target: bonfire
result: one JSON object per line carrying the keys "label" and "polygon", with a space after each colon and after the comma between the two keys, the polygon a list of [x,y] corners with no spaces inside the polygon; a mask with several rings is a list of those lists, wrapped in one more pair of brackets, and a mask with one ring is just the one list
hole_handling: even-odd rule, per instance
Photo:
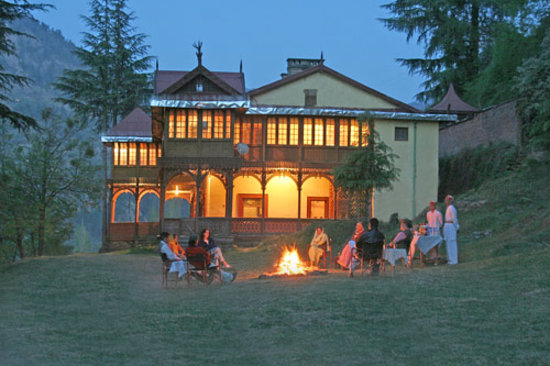
{"label": "bonfire", "polygon": [[321,274],[326,274],[328,271],[321,271],[316,267],[309,266],[303,261],[301,259],[295,244],[293,245],[284,245],[280,259],[276,267],[276,272],[263,274],[258,277],[262,279],[272,277],[282,277],[302,275]]}

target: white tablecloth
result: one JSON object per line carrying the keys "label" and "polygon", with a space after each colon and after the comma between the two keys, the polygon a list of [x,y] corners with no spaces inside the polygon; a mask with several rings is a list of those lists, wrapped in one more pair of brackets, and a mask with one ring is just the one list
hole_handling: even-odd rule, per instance
{"label": "white tablecloth", "polygon": [[440,235],[428,236],[421,236],[415,235],[411,243],[411,245],[416,245],[417,248],[425,255],[427,255],[430,250],[441,243],[443,239]]}
{"label": "white tablecloth", "polygon": [[388,248],[383,251],[383,259],[387,261],[393,266],[394,266],[396,261],[402,258],[404,258],[405,263],[408,264],[408,255],[406,249],[398,249]]}

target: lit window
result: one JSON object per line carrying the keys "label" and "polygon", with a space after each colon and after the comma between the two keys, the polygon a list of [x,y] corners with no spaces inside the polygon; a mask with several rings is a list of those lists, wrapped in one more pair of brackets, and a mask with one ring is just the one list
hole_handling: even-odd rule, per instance
{"label": "lit window", "polygon": [[128,163],[128,150],[127,143],[120,143],[120,165],[127,165]]}
{"label": "lit window", "polygon": [[225,116],[225,137],[226,139],[230,139],[231,137],[231,111],[227,110],[226,109]]}
{"label": "lit window", "polygon": [[252,143],[255,145],[261,145],[262,143],[263,138],[262,131],[262,123],[260,122],[255,122],[253,125],[253,139]]}
{"label": "lit window", "polygon": [[276,144],[276,129],[277,127],[275,118],[270,118],[268,119],[267,128],[267,144]]}
{"label": "lit window", "polygon": [[319,118],[315,118],[314,133],[314,145],[321,146],[323,145],[323,139],[324,131],[323,120]]}
{"label": "lit window", "polygon": [[241,141],[240,136],[240,125],[241,127],[240,121],[236,121],[234,125],[234,143],[237,144]]}
{"label": "lit window", "polygon": [[334,146],[335,142],[335,123],[334,119],[327,119],[326,122],[326,145],[329,146]]}
{"label": "lit window", "polygon": [[211,111],[203,111],[202,114],[202,138],[205,139],[211,139],[212,137],[212,120]]}
{"label": "lit window", "polygon": [[214,138],[217,139],[223,139],[224,129],[224,111],[219,111],[219,110],[214,112]]}
{"label": "lit window", "polygon": [[176,138],[185,138],[185,110],[181,110],[176,112]]}
{"label": "lit window", "polygon": [[148,165],[147,161],[148,155],[148,144],[144,143],[140,143],[139,148],[140,146],[140,158],[139,165],[143,166],[147,166]]}
{"label": "lit window", "polygon": [[169,117],[169,138],[174,138],[174,125],[175,121],[174,116],[175,111],[174,110],[170,110]]}
{"label": "lit window", "polygon": [[242,142],[246,144],[250,144],[251,136],[251,123],[249,122],[243,122],[242,127]]}
{"label": "lit window", "polygon": [[149,144],[149,158],[148,165],[152,166],[156,166],[157,164],[157,150],[158,148],[160,152],[160,146],[159,146],[155,144]]}
{"label": "lit window", "polygon": [[[157,153],[157,157],[161,157],[162,155],[162,151],[161,146],[162,145],[158,144],[156,146]],[[156,161],[155,164],[156,166]]]}
{"label": "lit window", "polygon": [[188,124],[188,129],[187,138],[197,138],[198,117],[197,111],[195,110],[188,110],[188,114],[187,118]]}
{"label": "lit window", "polygon": [[408,141],[408,128],[406,127],[395,127],[395,141]]}
{"label": "lit window", "polygon": [[348,146],[349,130],[349,121],[344,119],[340,119],[339,124],[339,145],[342,146]]}
{"label": "lit window", "polygon": [[136,143],[129,143],[128,163],[128,165],[132,166],[136,165]]}
{"label": "lit window", "polygon": [[113,155],[113,165],[115,165],[115,166],[119,165],[119,143],[115,142],[114,144]]}
{"label": "lit window", "polygon": [[304,145],[311,145],[312,143],[312,119],[310,118],[305,118],[304,120],[303,133],[303,141]]}
{"label": "lit window", "polygon": [[287,119],[285,118],[279,118],[278,121],[278,144],[281,145],[287,145],[287,133],[288,129],[287,124]]}
{"label": "lit window", "polygon": [[366,146],[368,145],[369,129],[369,125],[367,121],[363,121],[361,127],[361,136],[362,146]]}
{"label": "lit window", "polygon": [[299,122],[298,118],[291,118],[290,121],[290,127],[289,144],[292,145],[298,145],[299,127]]}
{"label": "lit window", "polygon": [[351,122],[350,135],[350,145],[353,146],[359,146],[359,124],[357,120],[353,119]]}

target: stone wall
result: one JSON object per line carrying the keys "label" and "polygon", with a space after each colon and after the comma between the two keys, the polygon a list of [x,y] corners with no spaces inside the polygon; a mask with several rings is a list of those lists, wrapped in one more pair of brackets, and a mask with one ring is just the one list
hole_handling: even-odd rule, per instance
{"label": "stone wall", "polygon": [[471,118],[441,129],[439,133],[439,157],[454,155],[465,149],[470,149],[482,145],[488,145],[489,143],[506,142],[516,145],[521,144],[521,122],[517,114],[515,101],[511,101],[481,112]]}

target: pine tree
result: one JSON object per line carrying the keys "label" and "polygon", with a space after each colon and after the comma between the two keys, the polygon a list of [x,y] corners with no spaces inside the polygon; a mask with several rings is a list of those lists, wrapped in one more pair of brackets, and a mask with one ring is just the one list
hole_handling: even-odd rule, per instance
{"label": "pine tree", "polygon": [[[104,133],[114,126],[123,116],[131,111],[150,89],[148,85],[148,77],[144,73],[150,65],[151,57],[146,55],[150,46],[144,45],[145,35],[137,32],[131,23],[135,18],[132,12],[127,9],[126,0],[91,0],[90,5],[90,16],[83,17],[90,32],[84,33],[82,46],[75,51],[85,68],[78,70],[66,70],[55,85],[64,95],[59,101],[71,107],[77,114],[94,122],[98,131]],[[107,190],[105,186],[103,197],[103,244],[105,244],[108,221],[107,204]],[[107,148],[103,145],[103,167],[105,182],[108,177]]]}
{"label": "pine tree", "polygon": [[[46,10],[51,5],[43,4],[32,4],[25,0],[23,1],[0,1],[0,54],[8,56],[17,56],[14,44],[10,37],[17,36],[28,36],[27,34],[16,31],[9,26],[9,22],[25,17],[30,16],[31,11],[36,10]],[[32,118],[13,110],[5,103],[11,101],[7,93],[15,86],[28,86],[31,80],[27,77],[6,72],[4,67],[0,64],[0,120],[3,122],[9,122],[15,127],[22,129],[36,126],[36,121]]]}

